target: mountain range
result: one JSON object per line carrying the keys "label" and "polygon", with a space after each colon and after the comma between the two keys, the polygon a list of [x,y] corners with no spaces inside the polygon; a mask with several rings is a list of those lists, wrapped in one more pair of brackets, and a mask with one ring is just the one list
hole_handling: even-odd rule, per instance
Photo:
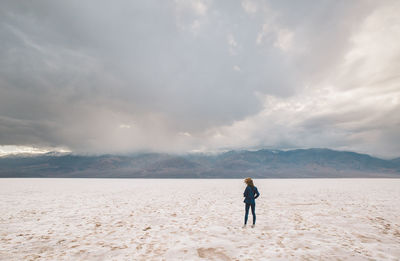
{"label": "mountain range", "polygon": [[39,155],[12,155],[0,157],[0,177],[43,177],[66,178],[243,178],[249,176],[255,178],[400,178],[400,158],[389,160],[373,157],[369,155],[346,151],[338,151],[327,149],[300,149],[284,151],[280,150],[269,150],[264,149],[255,151],[242,150],[238,151],[232,151],[216,154],[187,154],[181,155],[158,153],[139,153],[127,155],[91,155],[57,154],[51,153]]}

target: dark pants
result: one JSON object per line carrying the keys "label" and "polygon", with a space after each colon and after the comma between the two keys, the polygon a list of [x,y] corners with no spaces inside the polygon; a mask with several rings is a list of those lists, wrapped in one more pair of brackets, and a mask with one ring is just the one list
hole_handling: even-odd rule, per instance
{"label": "dark pants", "polygon": [[253,224],[255,224],[256,220],[255,208],[255,204],[251,204],[247,203],[245,205],[245,217],[244,224],[247,224],[248,217],[249,211],[250,206],[251,208],[253,219]]}

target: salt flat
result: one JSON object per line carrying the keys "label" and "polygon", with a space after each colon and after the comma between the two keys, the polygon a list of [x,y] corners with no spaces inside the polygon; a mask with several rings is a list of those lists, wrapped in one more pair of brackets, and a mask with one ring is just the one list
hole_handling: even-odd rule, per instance
{"label": "salt flat", "polygon": [[322,179],[254,180],[261,194],[256,204],[257,224],[255,228],[242,228],[244,209],[242,194],[245,187],[241,180],[108,179],[0,179],[0,260],[222,260],[400,260],[400,179]]}

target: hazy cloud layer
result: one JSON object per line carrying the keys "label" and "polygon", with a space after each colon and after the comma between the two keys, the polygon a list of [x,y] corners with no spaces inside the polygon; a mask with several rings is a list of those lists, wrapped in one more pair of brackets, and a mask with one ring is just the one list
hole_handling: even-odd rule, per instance
{"label": "hazy cloud layer", "polygon": [[2,1],[0,11],[0,145],[17,145],[40,148],[66,148],[79,153],[109,153],[148,150],[177,152],[266,147],[275,148],[323,147],[354,150],[385,156],[400,156],[400,74],[400,22],[398,1],[255,1],[245,0],[241,2],[219,1],[50,1]]}

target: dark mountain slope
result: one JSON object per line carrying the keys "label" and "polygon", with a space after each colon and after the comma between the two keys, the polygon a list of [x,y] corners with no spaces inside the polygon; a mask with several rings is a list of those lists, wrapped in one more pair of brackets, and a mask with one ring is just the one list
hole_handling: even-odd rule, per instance
{"label": "dark mountain slope", "polygon": [[231,151],[215,155],[199,154],[175,155],[156,153],[147,153],[128,155],[110,155],[92,156],[70,155],[56,155],[50,154],[38,156],[16,156],[0,157],[0,177],[91,177],[126,178],[242,178],[248,176],[259,178],[295,178],[374,177],[400,177],[400,158],[389,160],[385,160],[359,153],[326,149],[301,149],[286,151],[275,150],[241,151]]}

